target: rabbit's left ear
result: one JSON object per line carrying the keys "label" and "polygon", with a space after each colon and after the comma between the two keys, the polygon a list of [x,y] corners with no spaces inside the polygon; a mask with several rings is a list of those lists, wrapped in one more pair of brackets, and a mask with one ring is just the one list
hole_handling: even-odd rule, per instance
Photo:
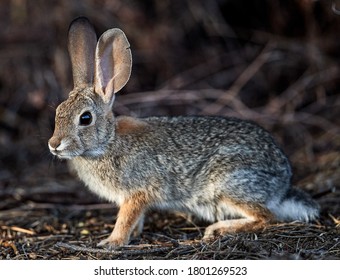
{"label": "rabbit's left ear", "polygon": [[115,28],[106,31],[100,38],[97,45],[95,55],[95,64],[94,87],[95,92],[100,95],[105,103],[111,106],[114,100],[114,94],[123,88],[128,81],[131,73],[132,59],[130,45],[123,31]]}
{"label": "rabbit's left ear", "polygon": [[68,47],[69,53],[71,60],[72,70],[73,76],[74,88],[87,86],[88,85],[92,85],[93,81],[94,70],[95,50],[97,42],[97,37],[94,29],[92,25],[87,18],[83,17],[79,17],[74,20],[70,25],[68,35]]}

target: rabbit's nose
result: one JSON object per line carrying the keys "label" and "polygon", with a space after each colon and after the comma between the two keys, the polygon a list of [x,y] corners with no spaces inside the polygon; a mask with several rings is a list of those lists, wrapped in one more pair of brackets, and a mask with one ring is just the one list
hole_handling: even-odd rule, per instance
{"label": "rabbit's nose", "polygon": [[48,142],[48,143],[50,150],[55,150],[59,147],[61,143],[61,139],[59,137],[53,136]]}

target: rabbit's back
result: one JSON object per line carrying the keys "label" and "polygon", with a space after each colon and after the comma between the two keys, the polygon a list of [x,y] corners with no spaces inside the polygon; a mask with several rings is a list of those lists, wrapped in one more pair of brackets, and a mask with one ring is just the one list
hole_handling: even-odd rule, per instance
{"label": "rabbit's back", "polygon": [[[192,197],[195,189],[197,197],[203,197],[210,192],[216,195],[228,192],[228,196],[251,202],[255,199],[264,202],[276,193],[278,197],[284,194],[290,186],[291,168],[288,159],[268,132],[254,123],[234,118],[214,117],[186,117],[168,118],[149,118],[145,120],[154,129],[152,139],[148,139],[146,145],[151,142],[156,148],[152,153],[152,147],[148,146],[153,158],[157,158],[157,165],[162,167],[162,174],[169,174],[168,180],[175,176],[179,191],[188,188],[187,196]],[[185,191],[178,194],[184,196]],[[160,136],[155,139],[155,134]]]}
{"label": "rabbit's back", "polygon": [[163,155],[163,159],[167,166],[176,166],[191,169],[200,165],[205,165],[212,161],[220,160],[221,164],[225,162],[223,169],[228,171],[251,168],[265,171],[276,175],[287,176],[291,176],[291,172],[290,165],[287,158],[269,133],[261,127],[254,123],[235,118],[217,117],[196,117],[155,117],[143,119],[144,122],[148,124],[149,132],[146,128],[146,134],[135,144],[139,149],[143,138],[143,147],[150,149],[151,154]]}

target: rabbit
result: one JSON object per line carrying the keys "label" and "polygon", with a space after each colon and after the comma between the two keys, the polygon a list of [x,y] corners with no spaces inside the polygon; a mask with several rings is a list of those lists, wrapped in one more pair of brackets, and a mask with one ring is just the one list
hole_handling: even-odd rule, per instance
{"label": "rabbit", "polygon": [[123,31],[116,28],[108,30],[102,34],[98,41],[93,27],[87,18],[81,17],[74,20],[70,25],[68,36],[68,47],[72,68],[74,87],[68,98],[57,107],[56,112],[54,133],[48,142],[50,152],[58,158],[68,160],[70,166],[90,190],[99,196],[119,206],[119,210],[114,228],[109,237],[99,242],[97,246],[107,246],[112,248],[128,244],[133,232],[137,234],[142,233],[144,217],[149,209],[178,211],[195,216],[210,223],[204,232],[203,241],[216,236],[264,229],[268,224],[278,221],[287,222],[292,221],[311,222],[319,217],[319,206],[307,193],[291,186],[292,170],[288,159],[268,131],[253,122],[230,117],[210,116],[193,116],[136,118],[128,116],[115,117],[112,111],[116,92],[122,89],[130,78],[132,63],[130,45]]}

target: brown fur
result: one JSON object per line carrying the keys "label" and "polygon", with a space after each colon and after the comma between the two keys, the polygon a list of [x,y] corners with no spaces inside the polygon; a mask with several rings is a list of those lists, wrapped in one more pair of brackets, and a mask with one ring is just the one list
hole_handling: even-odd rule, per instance
{"label": "brown fur", "polygon": [[242,218],[227,220],[220,221],[213,224],[208,227],[205,232],[204,238],[208,239],[216,235],[221,235],[230,234],[241,232],[253,232],[264,228],[271,223],[275,221],[274,215],[265,207],[260,205],[261,204],[243,203],[235,202],[227,198],[225,198],[226,203],[239,211],[239,213],[243,216]]}
{"label": "brown fur", "polygon": [[146,130],[148,126],[149,125],[141,120],[126,116],[121,116],[116,118],[116,133],[119,135],[127,135],[140,133]]}
{"label": "brown fur", "polygon": [[94,63],[95,51],[97,41],[97,37],[93,27],[86,18],[79,18],[70,25],[68,39],[68,48],[70,55],[71,60],[74,85],[75,88],[84,86],[92,84],[93,76]]}
{"label": "brown fur", "polygon": [[102,246],[107,244],[110,246],[121,246],[128,243],[128,241],[133,230],[136,226],[141,218],[142,218],[148,204],[148,198],[146,194],[142,192],[138,192],[130,197],[122,204],[118,213],[117,220],[115,224],[115,227],[111,234],[108,238],[101,241],[97,246]]}

